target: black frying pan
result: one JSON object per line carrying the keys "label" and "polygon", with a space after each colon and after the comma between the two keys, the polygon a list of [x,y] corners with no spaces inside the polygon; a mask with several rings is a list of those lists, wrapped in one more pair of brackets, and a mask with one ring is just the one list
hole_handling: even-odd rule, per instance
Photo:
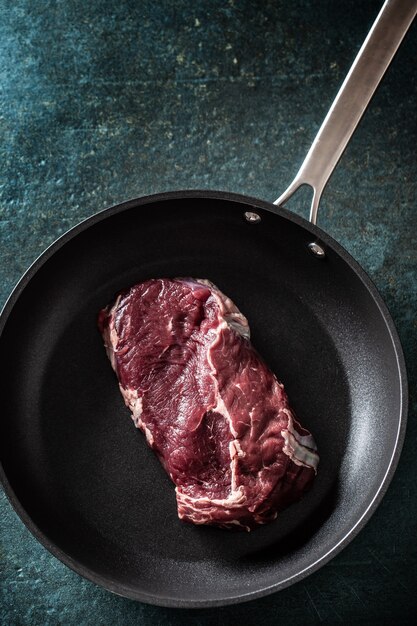
{"label": "black frying pan", "polygon": [[[351,540],[369,518],[385,492],[397,464],[406,425],[406,375],[400,343],[386,307],[369,278],[343,248],[316,226],[270,203],[229,193],[191,191],[158,195],[131,201],[96,214],[64,235],[39,258],[20,281],[3,310],[0,326],[0,376],[3,382],[1,433],[2,480],[11,502],[30,530],[52,553],[77,572],[116,593],[156,604],[192,607],[243,601],[283,588],[319,568]],[[147,278],[186,275],[209,278],[237,303],[251,323],[253,343],[285,384],[296,413],[315,436],[322,460],[314,487],[300,502],[282,513],[277,521],[248,534],[183,524],[177,517],[173,486],[142,435],[132,426],[96,327],[97,313],[120,289]]]}

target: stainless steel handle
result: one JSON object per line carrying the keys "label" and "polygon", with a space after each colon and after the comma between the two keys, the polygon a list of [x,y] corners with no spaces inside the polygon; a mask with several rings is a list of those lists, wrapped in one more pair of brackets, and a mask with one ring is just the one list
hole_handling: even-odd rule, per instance
{"label": "stainless steel handle", "polygon": [[417,0],[386,0],[339,91],[301,167],[292,183],[274,204],[280,205],[287,201],[301,185],[309,185],[314,189],[310,213],[310,221],[315,225],[320,199],[323,191],[383,76],[417,13]]}

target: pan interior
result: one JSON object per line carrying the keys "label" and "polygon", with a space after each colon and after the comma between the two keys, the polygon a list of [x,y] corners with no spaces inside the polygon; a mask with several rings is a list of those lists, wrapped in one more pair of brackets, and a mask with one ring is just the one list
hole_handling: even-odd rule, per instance
{"label": "pan interior", "polygon": [[[124,595],[162,603],[222,602],[282,585],[313,564],[342,541],[365,512],[383,480],[396,443],[401,394],[395,350],[383,317],[364,283],[339,254],[328,248],[325,262],[314,258],[306,247],[312,236],[305,228],[282,216],[257,208],[262,221],[252,224],[243,217],[248,206],[232,200],[188,197],[162,200],[112,213],[73,236],[40,267],[20,295],[6,323],[1,340],[1,375],[6,391],[1,420],[1,454],[5,475],[18,501],[50,547],[79,572]],[[280,515],[277,521],[249,534],[188,525],[178,520],[173,485],[128,415],[96,327],[97,312],[120,290],[146,278],[171,276],[208,277],[233,299],[250,321],[253,343],[285,385],[297,415],[316,437],[321,459],[316,483],[303,500]]]}

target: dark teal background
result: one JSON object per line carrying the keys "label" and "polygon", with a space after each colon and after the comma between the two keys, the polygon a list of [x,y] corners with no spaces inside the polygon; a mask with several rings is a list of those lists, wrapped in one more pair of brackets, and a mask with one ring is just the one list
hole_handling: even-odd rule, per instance
{"label": "dark teal background", "polygon": [[[0,305],[5,300],[22,273],[49,243],[80,220],[111,204],[152,192],[188,188],[226,189],[273,201],[292,180],[382,1],[234,0],[170,0],[152,1],[0,0],[0,157]],[[374,280],[391,311],[404,348],[409,375],[411,403],[407,436],[399,467],[382,505],[359,536],[328,565],[302,582],[275,595],[246,604],[217,609],[187,611],[148,606],[111,595],[67,569],[34,540],[3,495],[1,501],[1,624],[71,625],[154,624],[335,624],[407,624],[417,621],[417,472],[416,468],[417,292],[417,201],[416,185],[417,106],[417,27],[413,26],[325,192],[318,223],[347,248]],[[288,206],[307,216],[309,195],[303,191]]]}

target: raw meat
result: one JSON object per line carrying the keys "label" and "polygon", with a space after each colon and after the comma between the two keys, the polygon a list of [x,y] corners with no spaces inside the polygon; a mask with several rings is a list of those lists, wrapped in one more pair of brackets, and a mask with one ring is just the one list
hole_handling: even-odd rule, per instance
{"label": "raw meat", "polygon": [[144,432],[149,445],[156,453],[175,485],[179,517],[195,524],[211,524],[227,528],[250,529],[275,519],[279,511],[300,498],[311,484],[317,470],[318,456],[312,435],[296,421],[283,387],[250,344],[248,321],[229,298],[208,280],[188,279],[154,279],[143,282],[118,295],[114,303],[100,312],[99,323],[109,358],[119,380],[120,390],[136,426]]}

